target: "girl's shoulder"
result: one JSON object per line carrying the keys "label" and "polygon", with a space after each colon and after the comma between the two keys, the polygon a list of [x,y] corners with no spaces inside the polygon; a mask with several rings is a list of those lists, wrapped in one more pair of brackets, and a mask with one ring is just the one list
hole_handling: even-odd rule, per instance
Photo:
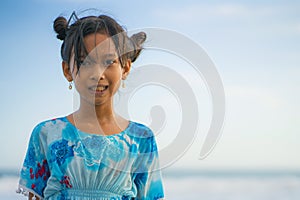
{"label": "girl's shoulder", "polygon": [[150,127],[142,123],[136,122],[131,122],[131,123],[134,128],[131,128],[129,133],[133,138],[135,142],[139,143],[139,146],[140,152],[146,153],[144,152],[152,152],[157,151],[157,147],[156,142],[155,135]]}
{"label": "girl's shoulder", "polygon": [[61,126],[59,127],[66,126],[66,122],[65,118],[67,117],[58,117],[56,118],[50,118],[39,122],[35,127],[35,129],[38,128],[51,128]]}
{"label": "girl's shoulder", "polygon": [[148,126],[140,122],[134,121],[130,121],[130,124],[128,128],[130,130],[128,131],[130,135],[135,137],[144,138],[153,137],[154,135],[154,134],[151,128]]}
{"label": "girl's shoulder", "polygon": [[53,135],[53,133],[57,133],[59,134],[65,129],[67,124],[65,120],[65,117],[60,117],[56,118],[52,118],[41,121],[37,123],[33,129],[32,134],[33,138],[35,136],[39,137],[43,136],[47,136],[50,131]]}

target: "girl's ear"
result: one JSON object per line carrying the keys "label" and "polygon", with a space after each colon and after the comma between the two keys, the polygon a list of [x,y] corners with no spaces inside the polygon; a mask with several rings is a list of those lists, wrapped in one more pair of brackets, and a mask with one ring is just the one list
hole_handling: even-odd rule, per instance
{"label": "girl's ear", "polygon": [[72,81],[73,81],[72,75],[70,69],[69,64],[67,62],[63,61],[62,62],[62,67],[64,75],[69,82]]}
{"label": "girl's ear", "polygon": [[131,67],[131,63],[132,63],[130,59],[127,59],[127,61],[122,69],[122,80],[125,80],[127,77],[130,71]]}

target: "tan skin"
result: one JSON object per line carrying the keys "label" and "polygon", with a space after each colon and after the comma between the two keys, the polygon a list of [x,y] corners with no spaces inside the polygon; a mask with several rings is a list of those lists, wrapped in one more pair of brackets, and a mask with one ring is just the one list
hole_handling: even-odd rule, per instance
{"label": "tan skin", "polygon": [[[118,133],[125,129],[128,125],[129,121],[116,114],[113,108],[113,97],[120,85],[121,79],[125,80],[131,69],[131,62],[129,59],[123,67],[119,61],[117,55],[113,42],[104,34],[97,33],[88,35],[84,38],[85,45],[89,53],[88,57],[94,62],[85,62],[89,64],[82,64],[78,75],[77,72],[77,68],[73,61],[74,55],[71,56],[71,63],[62,62],[62,67],[65,78],[69,81],[73,81],[76,88],[80,96],[80,105],[78,110],[67,116],[68,120],[79,129],[85,132],[95,134],[110,135]],[[108,85],[108,88],[104,91],[103,95],[94,95],[89,88],[98,84]],[[31,200],[33,196],[30,192],[29,199]]]}

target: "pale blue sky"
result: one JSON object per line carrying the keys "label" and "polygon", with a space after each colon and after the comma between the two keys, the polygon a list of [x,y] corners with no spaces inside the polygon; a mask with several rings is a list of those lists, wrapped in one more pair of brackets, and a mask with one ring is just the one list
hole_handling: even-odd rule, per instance
{"label": "pale blue sky", "polygon": [[[1,138],[0,157],[1,161],[0,169],[19,168],[23,160],[29,136],[33,127],[40,121],[54,117],[68,114],[72,109],[73,93],[68,90],[68,85],[61,71],[59,49],[61,43],[55,37],[52,27],[53,20],[60,14],[69,16],[73,10],[79,11],[88,8],[96,8],[114,17],[129,30],[147,27],[158,27],[174,30],[189,37],[203,47],[216,65],[224,84],[226,96],[226,119],[222,137],[211,155],[203,161],[197,160],[204,135],[200,134],[190,149],[173,167],[213,168],[222,169],[226,168],[255,169],[269,168],[276,169],[300,169],[299,153],[300,149],[300,107],[298,103],[300,99],[300,45],[300,3],[296,1],[183,1],[137,1],[77,0],[43,0],[11,1],[5,0],[0,3],[0,18],[1,30],[0,35],[2,68],[0,81],[1,93]],[[201,102],[201,91],[199,90],[199,101],[204,133],[209,120],[209,97],[204,95],[205,99]],[[165,137],[157,138],[160,146],[166,145],[169,136],[174,137],[171,132],[165,131]],[[145,52],[137,63],[151,62],[151,54]],[[137,116],[146,121],[142,111]],[[165,61],[163,57],[158,57],[156,62]],[[144,96],[137,96],[136,100],[142,100]]]}

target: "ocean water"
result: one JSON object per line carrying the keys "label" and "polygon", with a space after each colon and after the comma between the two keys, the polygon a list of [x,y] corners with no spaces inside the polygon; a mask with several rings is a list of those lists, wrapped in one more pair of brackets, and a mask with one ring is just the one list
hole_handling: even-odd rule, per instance
{"label": "ocean water", "polygon": [[165,175],[165,187],[167,199],[176,200],[188,199],[195,200],[270,200],[300,200],[300,173],[272,172],[203,172],[199,173],[189,172],[182,175],[176,175],[176,173],[172,173],[168,175]]}
{"label": "ocean water", "polygon": [[[213,172],[206,172],[184,171],[179,171],[163,172],[165,192],[168,200],[216,200],[300,200],[300,173],[292,172]],[[17,174],[9,173],[10,174],[0,173],[0,200],[23,200],[27,198],[15,193],[17,186],[18,179]]]}

